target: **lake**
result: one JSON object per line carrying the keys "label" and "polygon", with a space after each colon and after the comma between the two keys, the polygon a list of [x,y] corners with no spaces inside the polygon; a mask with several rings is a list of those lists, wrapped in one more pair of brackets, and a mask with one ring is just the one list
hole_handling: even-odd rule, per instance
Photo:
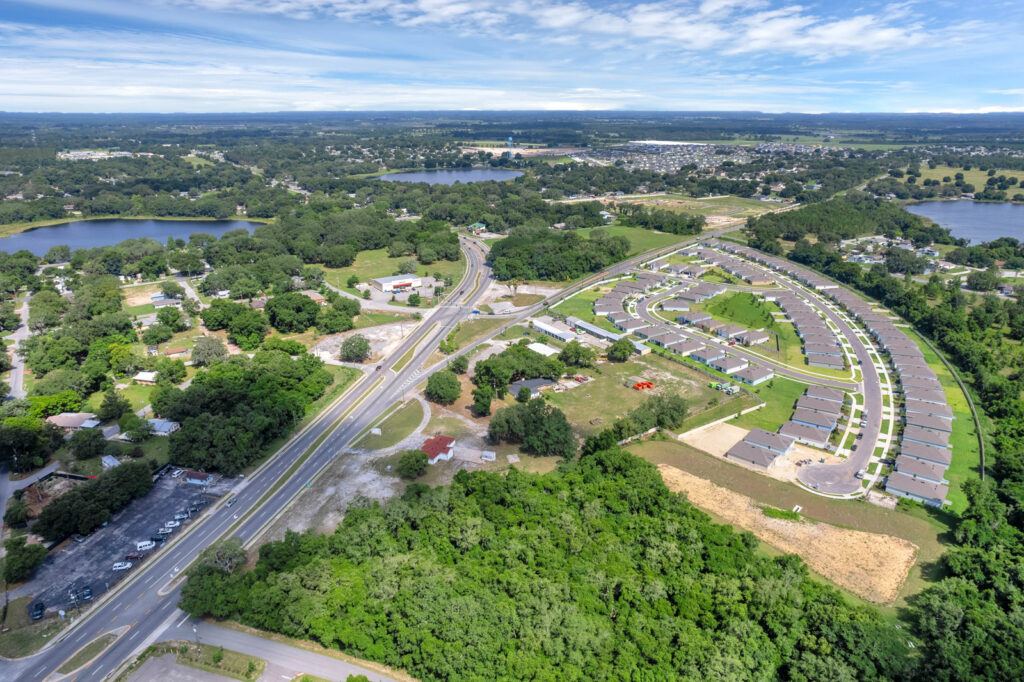
{"label": "lake", "polygon": [[954,201],[937,201],[912,204],[906,207],[909,212],[929,218],[942,227],[949,228],[953,237],[969,239],[972,244],[991,241],[1001,237],[1012,237],[1024,242],[1024,204],[998,203],[980,203],[968,200],[956,200]]}
{"label": "lake", "polygon": [[127,239],[149,237],[165,245],[168,237],[187,239],[191,233],[203,232],[219,237],[229,231],[241,228],[251,232],[258,223],[241,220],[220,221],[170,220],[134,220],[113,219],[107,220],[78,221],[54,226],[36,228],[0,239],[0,250],[10,253],[25,249],[38,256],[43,256],[51,246],[68,245],[72,251],[79,248],[92,248],[116,244]]}
{"label": "lake", "polygon": [[388,182],[406,182],[415,183],[422,182],[433,185],[441,184],[446,185],[452,185],[457,182],[466,183],[471,183],[487,181],[508,181],[524,174],[520,171],[489,169],[449,169],[447,170],[439,170],[391,173],[380,176],[379,179]]}

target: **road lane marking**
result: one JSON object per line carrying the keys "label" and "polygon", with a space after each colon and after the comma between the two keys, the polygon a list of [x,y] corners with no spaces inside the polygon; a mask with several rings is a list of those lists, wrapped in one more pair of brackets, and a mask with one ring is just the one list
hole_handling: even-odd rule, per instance
{"label": "road lane marking", "polygon": [[176,626],[176,628],[180,628],[190,616],[187,613],[182,619]]}

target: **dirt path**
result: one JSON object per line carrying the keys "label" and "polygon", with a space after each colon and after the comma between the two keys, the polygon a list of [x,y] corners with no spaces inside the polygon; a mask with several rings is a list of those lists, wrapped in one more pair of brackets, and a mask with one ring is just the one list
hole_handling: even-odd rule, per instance
{"label": "dirt path", "polygon": [[662,464],[658,468],[666,484],[671,490],[684,493],[694,505],[712,513],[728,522],[751,532],[761,540],[785,552],[799,555],[813,570],[849,591],[873,603],[890,603],[895,600],[917,556],[918,546],[898,537],[841,528],[827,524],[804,520],[798,522],[767,517],[751,499],[671,466]]}

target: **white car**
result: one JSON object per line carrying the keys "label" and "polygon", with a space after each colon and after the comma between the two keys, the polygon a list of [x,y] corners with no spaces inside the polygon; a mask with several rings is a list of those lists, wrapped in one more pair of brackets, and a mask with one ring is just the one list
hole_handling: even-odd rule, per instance
{"label": "white car", "polygon": [[165,527],[171,528],[175,528],[180,526],[180,522],[178,521],[169,521],[165,522]]}
{"label": "white car", "polygon": [[133,564],[127,561],[118,562],[114,563],[112,569],[115,571],[119,571],[128,570],[132,568]]}

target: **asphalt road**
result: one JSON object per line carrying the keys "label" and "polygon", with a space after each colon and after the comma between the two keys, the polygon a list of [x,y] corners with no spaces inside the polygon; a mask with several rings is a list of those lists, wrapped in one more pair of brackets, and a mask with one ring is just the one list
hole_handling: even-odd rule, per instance
{"label": "asphalt road", "polygon": [[[462,239],[469,266],[461,291],[436,309],[382,365],[302,431],[295,435],[266,465],[240,484],[221,506],[210,510],[194,527],[140,567],[132,580],[125,583],[101,604],[97,604],[83,622],[63,634],[55,643],[34,656],[3,663],[3,679],[43,680],[83,646],[107,631],[126,626],[131,629],[75,676],[76,681],[101,680],[126,660],[149,636],[169,625],[180,598],[180,574],[207,545],[223,537],[238,537],[248,542],[334,457],[343,456],[345,446],[409,388],[421,382],[434,368],[422,367],[439,342],[474,309],[487,284],[486,251],[472,239]],[[699,240],[717,236],[735,226],[697,236],[664,249],[635,256],[586,279],[521,312],[504,327],[511,326],[557,300],[589,286],[600,279],[626,272],[641,262]],[[396,372],[391,367],[414,347],[413,358]],[[289,470],[303,454],[312,449],[310,456],[289,475]],[[278,489],[270,493],[274,485],[286,477]],[[255,511],[250,517],[240,518],[248,511]],[[232,497],[236,500],[229,508],[226,504]],[[500,333],[500,328],[486,338]]]}
{"label": "asphalt road", "polygon": [[12,364],[10,375],[10,398],[24,398],[26,394],[24,387],[24,359],[16,352],[22,341],[29,337],[30,333],[28,324],[29,320],[29,305],[32,294],[28,294],[21,300],[23,304],[20,309],[21,325],[7,339],[14,342]]}

